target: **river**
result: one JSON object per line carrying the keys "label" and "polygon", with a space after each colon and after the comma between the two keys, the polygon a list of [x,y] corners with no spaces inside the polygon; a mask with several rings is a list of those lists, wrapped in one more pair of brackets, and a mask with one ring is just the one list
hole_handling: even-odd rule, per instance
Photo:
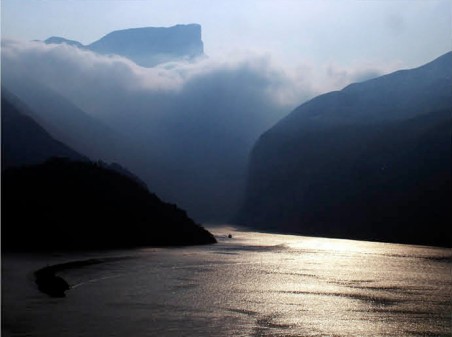
{"label": "river", "polygon": [[[45,337],[94,336],[98,337],[109,336],[280,336],[327,337],[362,336],[421,337],[452,336],[452,249],[418,246],[259,233],[223,226],[209,228],[220,242],[216,245],[178,248],[153,248],[117,251],[45,255],[5,254],[2,260],[2,336],[41,336]],[[68,269],[59,273],[72,287],[64,298],[52,298],[38,291],[34,283],[33,271],[47,265],[92,258],[106,258],[103,263]]]}

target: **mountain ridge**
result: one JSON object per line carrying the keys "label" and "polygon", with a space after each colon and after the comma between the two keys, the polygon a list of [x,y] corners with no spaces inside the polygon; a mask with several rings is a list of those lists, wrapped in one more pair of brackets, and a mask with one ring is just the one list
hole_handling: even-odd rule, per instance
{"label": "mountain ridge", "polygon": [[[292,125],[300,123],[300,119],[304,119],[304,123],[310,123],[327,125],[332,123],[349,122],[345,117],[366,118],[367,121],[361,119],[360,122],[376,122],[389,119],[398,118],[387,114],[388,106],[383,103],[389,98],[393,99],[404,95],[408,91],[407,86],[413,86],[418,81],[417,77],[423,73],[427,72],[433,77],[421,79],[427,82],[416,88],[416,92],[399,103],[406,105],[402,107],[411,114],[418,114],[433,108],[427,104],[437,103],[436,109],[446,108],[452,97],[451,91],[452,75],[452,52],[448,52],[432,61],[412,69],[401,70],[362,82],[350,84],[341,90],[329,92],[318,96],[302,104],[281,120],[268,131],[275,130],[279,124]],[[357,104],[366,100],[371,102],[366,102],[372,110],[363,115],[346,116],[347,110],[351,107],[343,105],[352,103]],[[379,96],[372,92],[365,97],[352,97],[355,102],[351,101],[350,96],[361,94],[365,91],[371,91],[376,84],[381,89],[382,85],[387,86]],[[441,84],[440,94],[428,88]],[[428,98],[420,102],[419,97],[426,93],[430,94]],[[420,106],[410,105],[411,99],[416,100]],[[386,112],[379,116],[379,112]],[[373,102],[376,106],[372,107]],[[405,118],[410,116],[401,116]]]}
{"label": "mountain ridge", "polygon": [[82,49],[86,48],[83,44],[75,40],[65,39],[67,38],[56,36],[52,36],[43,41],[45,42],[43,43],[50,44],[65,44],[76,47]]}
{"label": "mountain ridge", "polygon": [[153,67],[159,64],[171,61],[186,60],[193,60],[204,55],[204,48],[201,36],[201,26],[198,24],[181,24],[169,27],[144,27],[123,29],[110,32],[98,40],[86,45],[74,40],[69,40],[62,37],[51,37],[43,41],[48,44],[67,44],[78,48],[85,49],[104,55],[117,55],[125,57],[131,60],[137,64],[144,67]]}
{"label": "mountain ridge", "polygon": [[[250,159],[248,185],[245,201],[236,219],[241,225],[309,235],[451,246],[452,233],[447,224],[452,221],[452,217],[449,205],[452,201],[451,165],[452,81],[452,53],[448,53],[423,66],[391,74],[375,79],[349,86],[340,91],[319,96],[303,104],[261,136],[254,146]],[[430,227],[427,221],[436,221]],[[406,81],[417,77],[418,81]],[[380,104],[376,108],[371,104]]]}
{"label": "mountain ridge", "polygon": [[71,158],[73,160],[88,160],[88,158],[82,155],[66,145],[52,137],[45,129],[29,116],[31,113],[24,113],[24,109],[30,109],[16,97],[4,88],[2,88],[1,108],[2,130],[2,170],[10,167],[33,164],[38,164],[54,156]]}

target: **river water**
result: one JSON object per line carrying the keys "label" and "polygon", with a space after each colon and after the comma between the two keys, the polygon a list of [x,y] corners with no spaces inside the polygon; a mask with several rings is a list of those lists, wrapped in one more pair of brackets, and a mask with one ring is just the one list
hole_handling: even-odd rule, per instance
{"label": "river water", "polygon": [[[358,336],[429,336],[452,336],[452,249],[259,233],[239,230],[224,226],[209,228],[218,238],[219,244],[209,246],[174,248],[157,248],[50,256],[4,255],[2,263],[2,336],[97,336],[307,336],[327,337]],[[66,270],[59,273],[72,287],[65,298],[50,298],[36,290],[32,271],[50,264],[89,259],[94,257],[126,257]]]}

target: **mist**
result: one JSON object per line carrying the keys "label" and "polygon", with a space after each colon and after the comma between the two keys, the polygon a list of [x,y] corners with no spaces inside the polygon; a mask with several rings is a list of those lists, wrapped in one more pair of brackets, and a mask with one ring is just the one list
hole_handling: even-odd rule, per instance
{"label": "mist", "polygon": [[[38,86],[63,96],[104,127],[104,131],[90,134],[91,138],[87,140],[82,122],[55,126],[61,133],[71,133],[80,136],[71,138],[68,145],[83,151],[94,160],[116,161],[131,170],[147,183],[150,189],[166,200],[173,202],[188,210],[189,214],[199,221],[225,221],[237,210],[244,188],[248,156],[253,145],[260,135],[302,102],[322,92],[339,89],[349,83],[376,76],[389,70],[375,65],[359,65],[352,69],[346,69],[330,64],[319,71],[307,63],[292,65],[279,64],[268,54],[247,53],[219,60],[206,57],[195,62],[168,62],[152,68],[144,68],[123,57],[101,55],[67,45],[49,45],[39,42],[24,42],[12,40],[2,40],[2,84],[20,96]],[[26,104],[50,109],[56,99],[44,99],[43,95],[30,95]],[[109,137],[113,143],[105,142],[105,130],[115,135]],[[66,109],[59,106],[53,110]]]}

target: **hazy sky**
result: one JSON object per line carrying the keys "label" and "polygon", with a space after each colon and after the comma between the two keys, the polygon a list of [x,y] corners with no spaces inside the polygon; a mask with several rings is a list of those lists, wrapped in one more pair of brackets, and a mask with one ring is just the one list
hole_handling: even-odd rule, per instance
{"label": "hazy sky", "polygon": [[367,66],[379,68],[412,67],[426,62],[452,49],[452,0],[251,0],[137,0],[66,0],[2,0],[2,36],[27,40],[38,39],[43,40],[52,35],[61,36],[88,44],[114,30],[147,26],[169,26],[181,23],[198,23],[202,25],[206,53],[212,57],[228,56],[243,52],[254,52],[269,55],[278,62],[295,65],[306,63]]}

